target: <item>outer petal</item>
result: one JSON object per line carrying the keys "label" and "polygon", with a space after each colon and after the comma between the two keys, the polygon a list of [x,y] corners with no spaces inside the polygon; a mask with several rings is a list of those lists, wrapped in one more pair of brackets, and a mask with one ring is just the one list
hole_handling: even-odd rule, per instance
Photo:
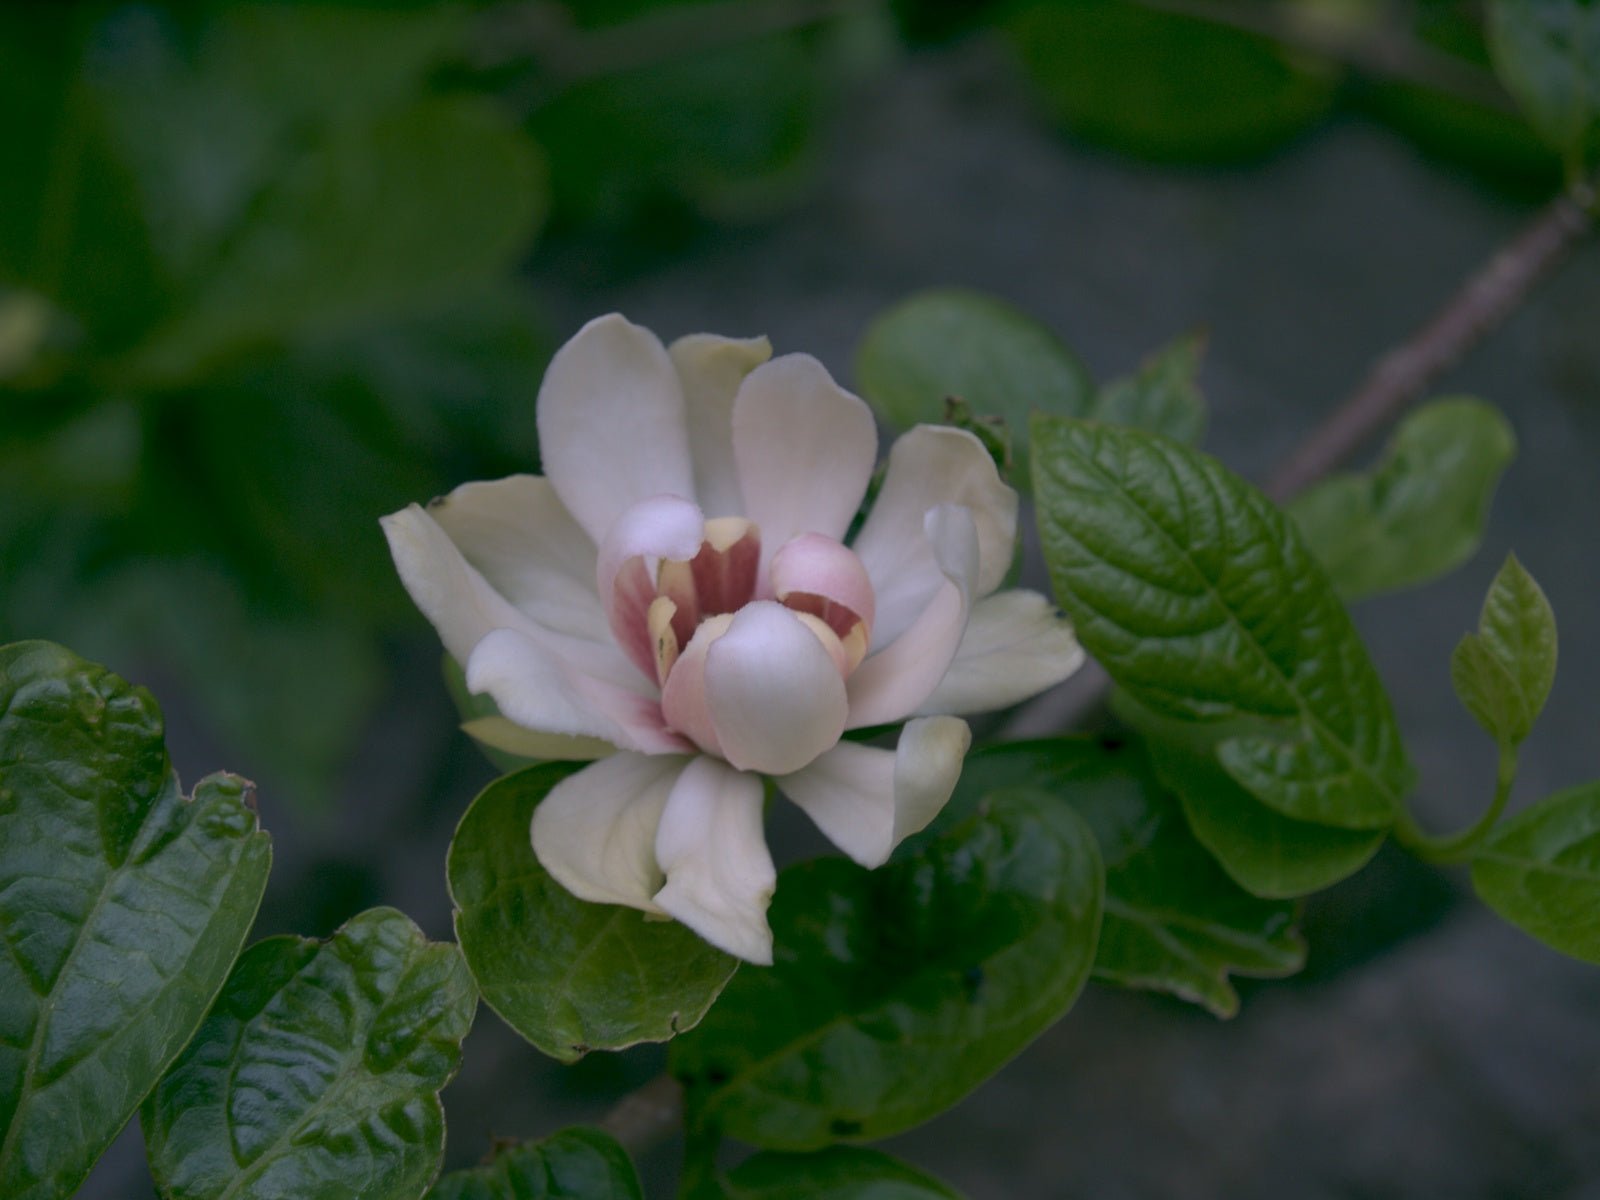
{"label": "outer petal", "polygon": [[1083,665],[1086,657],[1071,626],[1040,593],[1023,590],[1011,590],[986,597],[973,606],[965,633],[945,677],[917,711],[925,713],[967,714],[1009,707],[1066,679]]}
{"label": "outer petal", "polygon": [[614,745],[596,738],[559,734],[543,733],[518,725],[503,716],[490,715],[470,719],[461,723],[462,730],[483,746],[523,758],[559,761],[589,761],[610,755],[617,749]]}
{"label": "outer petal", "polygon": [[772,601],[757,601],[738,611],[726,632],[709,645],[706,655],[704,692],[722,755],[736,768],[777,775],[798,770],[835,744],[844,728],[847,711],[846,693],[840,666],[821,640],[795,613]]}
{"label": "outer petal", "polygon": [[673,787],[656,834],[655,856],[668,881],[654,898],[660,908],[685,924],[713,945],[750,962],[771,965],[773,939],[765,917],[776,882],[776,872],[762,832],[763,784],[758,776],[738,771],[715,759],[700,756],[690,762]]}
{"label": "outer petal", "polygon": [[771,346],[767,338],[734,339],[710,334],[692,334],[676,340],[667,348],[684,390],[696,496],[703,511],[713,517],[745,514],[732,445],[732,411],[735,397],[746,375],[771,357]]}
{"label": "outer petal", "polygon": [[666,728],[659,701],[631,690],[614,680],[599,678],[584,671],[562,652],[570,649],[547,635],[501,628],[483,637],[466,661],[466,679],[469,691],[488,694],[496,703],[501,714],[520,726],[542,732],[594,738],[648,754],[691,753],[693,745]]}
{"label": "outer petal", "polygon": [[973,583],[975,597],[989,594],[1003,581],[1013,556],[1018,504],[1017,493],[1001,480],[991,457],[973,434],[955,428],[921,425],[900,436],[891,448],[884,482],[866,522],[852,545],[868,570],[877,598],[877,620],[873,630],[872,649],[887,645],[911,625],[940,585],[940,571],[922,536],[927,511],[940,503],[966,506],[972,512],[978,539],[978,568]]}
{"label": "outer petal", "polygon": [[653,333],[613,314],[590,321],[557,352],[546,372],[537,401],[537,423],[545,473],[568,510],[598,545],[621,514],[638,501],[663,493],[692,498],[693,479],[681,384],[665,349]]}
{"label": "outer petal", "polygon": [[785,794],[806,812],[831,841],[858,863],[870,869],[883,864],[899,841],[925,827],[941,810],[955,788],[972,735],[965,722],[952,717],[930,717],[907,722],[895,751],[842,742],[802,771],[776,780]]}
{"label": "outer petal", "polygon": [[943,580],[912,625],[891,644],[866,658],[848,682],[849,710],[847,729],[895,722],[918,710],[938,685],[951,664],[965,631],[978,564],[978,541],[971,512],[964,507],[941,505],[926,514],[926,538]]}
{"label": "outer petal", "polygon": [[733,408],[733,447],[746,514],[759,527],[762,547],[761,586],[765,586],[766,565],[792,536],[813,531],[842,541],[859,507],[874,469],[877,449],[876,427],[869,409],[861,400],[838,386],[818,360],[796,354],[779,357],[752,371],[740,389]]}
{"label": "outer petal", "polygon": [[654,855],[657,832],[670,793],[688,764],[684,758],[619,752],[599,761],[558,783],[535,809],[531,827],[532,844],[539,861],[560,884],[578,898],[596,903],[619,904],[657,913],[664,911],[652,899],[665,878]]}
{"label": "outer petal", "polygon": [[610,640],[604,613],[595,604],[596,545],[570,515],[547,479],[526,473],[491,482],[467,483],[428,505],[428,512],[475,569],[521,613],[550,630],[596,641]]}

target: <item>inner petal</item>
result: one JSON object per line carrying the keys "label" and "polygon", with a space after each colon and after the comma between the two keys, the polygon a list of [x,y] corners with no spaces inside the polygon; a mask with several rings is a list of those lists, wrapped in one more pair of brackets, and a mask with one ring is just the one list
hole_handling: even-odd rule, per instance
{"label": "inner petal", "polygon": [[866,569],[854,552],[835,539],[814,533],[794,537],[780,549],[771,562],[769,577],[773,594],[786,608],[816,618],[839,639],[845,653],[847,674],[861,662],[870,639],[875,612],[875,595]]}

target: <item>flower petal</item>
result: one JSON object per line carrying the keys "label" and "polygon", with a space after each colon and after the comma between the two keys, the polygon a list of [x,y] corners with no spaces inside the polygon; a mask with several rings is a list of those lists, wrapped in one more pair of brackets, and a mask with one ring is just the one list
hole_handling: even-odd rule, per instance
{"label": "flower petal", "polygon": [[524,615],[550,630],[596,641],[610,641],[611,634],[595,596],[596,546],[561,502],[549,480],[526,473],[495,481],[469,483],[430,503],[427,511],[469,562],[504,597]]}
{"label": "flower petal", "polygon": [[438,523],[418,505],[413,504],[380,520],[402,583],[424,616],[435,626],[447,651],[459,662],[465,663],[478,642],[494,629],[533,630],[533,624],[496,591],[465,558]]}
{"label": "flower petal", "polygon": [[654,913],[663,912],[653,899],[665,879],[654,854],[658,828],[670,793],[688,765],[685,758],[619,752],[602,759],[558,783],[536,807],[531,824],[532,845],[540,864],[565,888],[580,899],[596,903],[624,905]]}
{"label": "flower petal", "polygon": [[502,715],[523,727],[541,732],[598,738],[617,746],[650,754],[688,753],[694,749],[690,743],[667,729],[658,699],[630,690],[614,679],[601,678],[585,671],[571,656],[571,645],[539,630],[498,629],[482,637],[466,661],[466,681],[470,692],[490,695]]}
{"label": "flower petal", "polygon": [[522,758],[556,761],[589,761],[610,755],[617,749],[614,745],[596,738],[538,732],[519,725],[502,716],[490,715],[463,721],[461,729],[484,747]]}
{"label": "flower petal", "polygon": [[691,502],[678,496],[655,496],[629,506],[607,533],[598,552],[596,587],[617,644],[651,681],[657,678],[656,653],[649,630],[648,610],[656,595],[656,582],[649,559],[692,560],[700,548],[705,524],[699,509]]}
{"label": "flower petal", "polygon": [[669,355],[654,334],[614,313],[590,321],[556,353],[546,372],[537,401],[537,423],[544,470],[567,509],[598,545],[622,513],[641,500],[664,493],[693,498],[693,478],[682,389]]}
{"label": "flower petal", "polygon": [[944,806],[956,785],[972,735],[965,722],[951,717],[930,717],[907,722],[895,752],[843,741],[800,772],[777,779],[780,789],[812,819],[825,836],[858,863],[869,868],[882,865],[902,839],[926,827]]}
{"label": "flower petal", "polygon": [[752,371],[741,386],[733,407],[732,440],[746,516],[759,526],[762,549],[761,587],[765,587],[766,565],[791,537],[811,531],[842,541],[859,507],[874,469],[877,449],[876,427],[869,409],[860,399],[838,386],[821,363],[807,355],[791,354],[774,359]]}
{"label": "flower petal", "polygon": [[726,632],[710,644],[705,661],[705,694],[721,753],[736,768],[771,774],[795,772],[838,742],[848,712],[845,687],[835,655],[800,616],[772,601],[755,601],[735,614]]}
{"label": "flower petal", "polygon": [[858,555],[837,541],[819,534],[804,534],[788,542],[773,558],[770,569],[770,587],[781,603],[791,596],[815,597],[828,603],[818,613],[842,638],[850,630],[831,619],[834,605],[852,615],[870,630],[874,617],[875,602],[870,581]]}
{"label": "flower petal", "polygon": [[961,506],[940,505],[927,512],[924,536],[943,579],[913,623],[892,644],[868,656],[848,681],[849,713],[847,729],[896,722],[918,709],[940,683],[955,655],[965,632],[979,556],[978,539],[971,510]]}
{"label": "flower petal", "polygon": [[1070,624],[1044,596],[1032,591],[1010,590],[985,597],[973,606],[962,641],[943,679],[918,710],[924,713],[969,714],[1008,707],[1060,683],[1080,668],[1086,657]]}
{"label": "flower petal", "polygon": [[694,334],[677,339],[667,349],[680,378],[686,402],[687,422],[694,476],[695,496],[704,512],[712,518],[743,515],[744,510],[732,446],[732,408],[739,387],[750,372],[770,358],[772,349],[767,338],[734,339],[710,334]]}
{"label": "flower petal", "polygon": [[911,625],[941,584],[940,573],[922,538],[925,514],[940,503],[961,505],[971,509],[978,539],[978,568],[973,583],[975,597],[989,594],[1003,581],[1013,557],[1018,505],[1017,493],[1002,481],[991,457],[973,433],[948,427],[919,425],[897,439],[891,449],[883,485],[853,546],[867,568],[878,602],[872,649],[888,645]]}
{"label": "flower petal", "polygon": [[655,856],[668,881],[654,897],[655,903],[713,945],[750,962],[769,966],[772,961],[772,935],[765,916],[776,882],[776,872],[765,842],[762,825],[763,784],[758,776],[740,772],[715,759],[702,756],[692,760],[673,786],[656,834]]}

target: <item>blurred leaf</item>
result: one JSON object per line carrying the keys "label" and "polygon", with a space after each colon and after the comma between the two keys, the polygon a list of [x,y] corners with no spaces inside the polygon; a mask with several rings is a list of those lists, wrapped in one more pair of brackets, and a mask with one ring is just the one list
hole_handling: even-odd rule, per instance
{"label": "blurred leaf", "polygon": [[1380,463],[1366,473],[1335,475],[1294,498],[1287,507],[1309,547],[1346,601],[1422,584],[1459,566],[1477,550],[1498,480],[1517,452],[1514,432],[1496,409],[1481,401],[1465,398],[1435,401],[1406,417],[1390,440]]}
{"label": "blurred leaf", "polygon": [[1490,45],[1498,74],[1541,136],[1560,153],[1574,177],[1583,171],[1600,143],[1600,5],[1590,0],[1490,0],[1488,5]]}
{"label": "blurred leaf", "polygon": [[354,918],[325,943],[286,935],[258,942],[242,955],[198,1034],[145,1103],[140,1118],[152,1174],[162,1197],[189,1200],[307,1197],[396,1200],[420,1196],[437,1173],[444,1146],[444,1118],[437,1094],[454,1073],[477,1005],[471,980],[454,945],[430,943],[404,915],[392,909],[372,909]]}
{"label": "blurred leaf", "polygon": [[649,919],[641,910],[579,901],[548,875],[532,852],[530,829],[534,806],[573,769],[560,763],[529,768],[494,782],[480,794],[461,821],[450,848],[447,865],[457,938],[486,1001],[510,1026],[546,1054],[569,1063],[593,1049],[620,1049],[640,1042],[668,1040],[698,1023],[734,973],[738,961],[708,945],[682,924]]}
{"label": "blurred leaf", "polygon": [[1600,784],[1589,784],[1563,791],[1535,805],[1495,829],[1474,856],[1471,879],[1479,896],[1505,919],[1562,953],[1600,965]]}
{"label": "blurred leaf", "polygon": [[769,916],[775,935],[775,966],[741,971],[703,1024],[672,1046],[672,1073],[685,1082],[691,1122],[766,1148],[807,1151],[835,1142],[882,1138],[925,1121],[966,1095],[1069,1009],[1090,973],[1101,915],[1102,870],[1092,835],[1069,807],[1035,793],[1002,793],[990,798],[984,810],[912,855],[871,873],[839,858],[800,864],[782,872]]}
{"label": "blurred leaf", "polygon": [[573,1127],[536,1142],[521,1143],[497,1152],[489,1165],[447,1174],[428,1192],[427,1200],[643,1200],[642,1188],[627,1152],[613,1137],[595,1128]]}
{"label": "blurred leaf", "polygon": [[197,1027],[243,944],[266,883],[271,857],[269,837],[259,830],[246,782],[230,775],[210,776],[185,799],[165,754],[161,715],[149,693],[49,642],[26,642],[0,648],[0,924],[8,951],[0,960],[0,1191],[10,1200],[49,1200],[70,1195]]}
{"label": "blurred leaf", "polygon": [[1024,7],[1006,25],[1024,65],[1049,112],[1072,134],[1128,154],[1161,161],[1218,162],[1252,159],[1273,151],[1326,116],[1336,97],[1339,79],[1331,69],[1302,61],[1268,40],[1196,17],[1157,11],[1129,0],[1049,0]]}
{"label": "blurred leaf", "polygon": [[936,1180],[879,1151],[857,1147],[836,1146],[809,1154],[761,1152],[746,1160],[721,1180],[721,1193],[728,1200],[960,1200],[958,1194]]}
{"label": "blurred leaf", "polygon": [[1085,648],[1135,701],[1162,716],[1204,724],[1225,772],[1258,800],[1286,817],[1353,830],[1379,830],[1391,824],[1413,777],[1390,702],[1345,609],[1284,515],[1256,490],[1211,458],[1154,434],[1037,414],[1033,420],[1035,493],[1042,546],[1058,602],[1069,615]]}
{"label": "blurred leaf", "polygon": [[1230,880],[1191,832],[1177,800],[1162,791],[1135,748],[1108,749],[1088,739],[1060,738],[989,746],[968,756],[952,807],[965,811],[981,796],[1008,786],[1030,785],[1073,807],[1095,834],[1106,870],[1105,912],[1093,972],[1103,982],[1170,992],[1226,1018],[1237,1012],[1238,998],[1228,981],[1229,973],[1278,977],[1301,969],[1306,950],[1294,927],[1294,905],[1255,898]]}
{"label": "blurred leaf", "polygon": [[1557,658],[1557,633],[1554,615],[1542,590],[1512,554],[1496,575],[1485,600],[1477,633],[1465,635],[1451,657],[1451,679],[1458,698],[1485,730],[1503,744],[1516,746],[1526,739],[1545,704],[1554,681]]}
{"label": "blurred leaf", "polygon": [[[856,376],[862,393],[890,426],[902,430],[918,423],[944,421],[948,397],[963,399],[978,416],[996,416],[1007,422],[1018,462],[1027,462],[1030,412],[1037,410],[1064,416],[1086,416],[1093,406],[1094,386],[1085,368],[1054,334],[1015,307],[980,293],[959,289],[937,289],[916,293],[875,317],[857,349]],[[1025,476],[1014,481],[1025,491],[1029,485]]]}
{"label": "blurred leaf", "polygon": [[1200,442],[1206,424],[1206,406],[1197,381],[1205,340],[1198,335],[1181,338],[1150,356],[1135,373],[1102,386],[1089,413],[1094,419],[1162,434],[1190,445]]}

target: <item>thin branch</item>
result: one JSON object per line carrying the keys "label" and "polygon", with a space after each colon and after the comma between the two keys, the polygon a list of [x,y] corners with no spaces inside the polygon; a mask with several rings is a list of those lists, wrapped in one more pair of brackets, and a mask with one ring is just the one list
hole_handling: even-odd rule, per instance
{"label": "thin branch", "polygon": [[600,1128],[614,1137],[634,1155],[655,1145],[679,1128],[683,1113],[683,1089],[670,1075],[662,1074],[622,1097],[598,1123]]}

